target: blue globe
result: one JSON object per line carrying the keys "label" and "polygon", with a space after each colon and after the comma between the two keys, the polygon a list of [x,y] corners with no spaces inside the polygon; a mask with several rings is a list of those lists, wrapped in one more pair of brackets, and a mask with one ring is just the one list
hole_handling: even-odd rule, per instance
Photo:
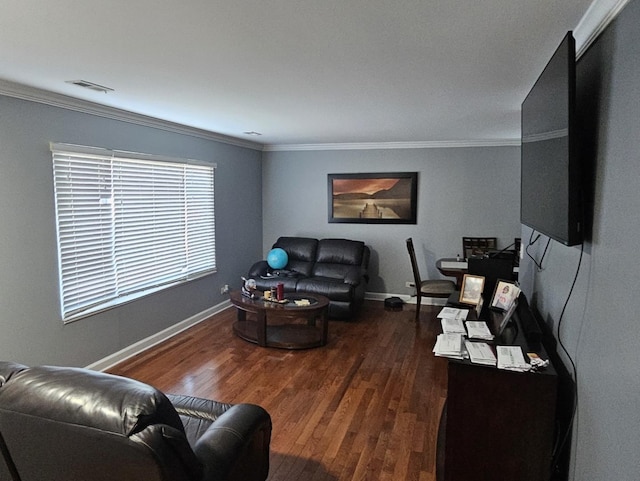
{"label": "blue globe", "polygon": [[283,269],[287,265],[288,261],[288,257],[287,252],[280,248],[273,248],[268,254],[266,259],[269,266],[273,269]]}

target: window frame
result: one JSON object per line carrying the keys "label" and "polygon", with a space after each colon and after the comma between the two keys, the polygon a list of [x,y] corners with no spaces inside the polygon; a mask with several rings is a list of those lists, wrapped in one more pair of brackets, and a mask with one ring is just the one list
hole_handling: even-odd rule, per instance
{"label": "window frame", "polygon": [[215,233],[215,173],[217,165],[211,162],[52,142],[50,146],[52,156],[59,285],[60,314],[64,323],[69,323],[180,284],[215,273],[217,269]]}

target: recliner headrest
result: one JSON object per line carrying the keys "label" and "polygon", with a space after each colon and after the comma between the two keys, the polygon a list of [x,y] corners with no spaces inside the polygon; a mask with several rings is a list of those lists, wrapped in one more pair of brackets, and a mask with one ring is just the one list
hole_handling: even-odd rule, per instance
{"label": "recliner headrest", "polygon": [[284,236],[279,238],[273,246],[275,248],[281,248],[287,252],[290,261],[295,260],[308,262],[312,262],[315,260],[318,241],[317,239],[302,237],[288,237]]}
{"label": "recliner headrest", "polygon": [[153,424],[164,424],[184,432],[183,425],[174,407],[164,394],[151,386],[135,380],[80,368],[42,366],[25,369],[11,376],[11,382],[7,382],[0,390],[0,402],[4,409],[67,423],[84,425],[119,434],[130,436]]}
{"label": "recliner headrest", "polygon": [[362,263],[363,254],[365,246],[364,242],[345,239],[321,239],[318,244],[317,263],[329,263],[355,265],[357,266]]}
{"label": "recliner headrest", "polygon": [[11,378],[11,376],[23,370],[28,368],[27,366],[12,362],[6,361],[0,361],[0,388]]}

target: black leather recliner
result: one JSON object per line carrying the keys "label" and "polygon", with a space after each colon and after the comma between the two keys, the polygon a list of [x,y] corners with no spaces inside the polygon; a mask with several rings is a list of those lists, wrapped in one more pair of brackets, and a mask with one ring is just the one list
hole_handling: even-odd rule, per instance
{"label": "black leather recliner", "polygon": [[0,480],[27,481],[185,481],[207,480],[264,481],[268,476],[271,421],[269,414],[261,407],[249,404],[230,405],[200,398],[164,394],[151,386],[131,379],[84,369],[45,366],[29,368],[15,363],[0,362]]}
{"label": "black leather recliner", "polygon": [[281,237],[273,244],[273,248],[281,248],[287,252],[288,264],[281,270],[271,269],[265,259],[257,262],[249,269],[248,278],[255,279],[258,292],[268,290],[279,283],[283,284],[285,293],[303,292],[324,295],[330,299],[328,317],[336,319],[348,319],[354,316],[358,308],[364,300],[368,278],[368,268],[371,250],[363,242],[345,239],[318,239],[302,237]]}

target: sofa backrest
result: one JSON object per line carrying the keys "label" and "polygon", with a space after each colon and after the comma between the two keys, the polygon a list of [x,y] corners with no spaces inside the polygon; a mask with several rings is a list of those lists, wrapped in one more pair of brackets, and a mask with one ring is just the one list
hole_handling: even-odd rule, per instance
{"label": "sofa backrest", "polygon": [[351,284],[355,284],[359,283],[363,275],[365,275],[368,268],[369,256],[369,250],[362,241],[358,241],[343,239],[321,239],[318,244],[316,262],[313,268],[312,275],[318,277],[326,277],[344,279],[344,281]]}
{"label": "sofa backrest", "polygon": [[316,256],[318,244],[318,240],[313,238],[297,237],[280,237],[273,246],[273,248],[281,248],[287,252],[288,258],[287,270],[295,271],[300,273],[305,276],[311,275]]}
{"label": "sofa backrest", "polygon": [[42,366],[22,370],[13,374],[0,388],[0,432],[10,459],[22,481],[46,480],[50,481],[109,480],[192,480],[200,478],[202,469],[187,441],[181,420],[171,403],[164,394],[152,387],[134,380],[78,368],[67,368]]}

